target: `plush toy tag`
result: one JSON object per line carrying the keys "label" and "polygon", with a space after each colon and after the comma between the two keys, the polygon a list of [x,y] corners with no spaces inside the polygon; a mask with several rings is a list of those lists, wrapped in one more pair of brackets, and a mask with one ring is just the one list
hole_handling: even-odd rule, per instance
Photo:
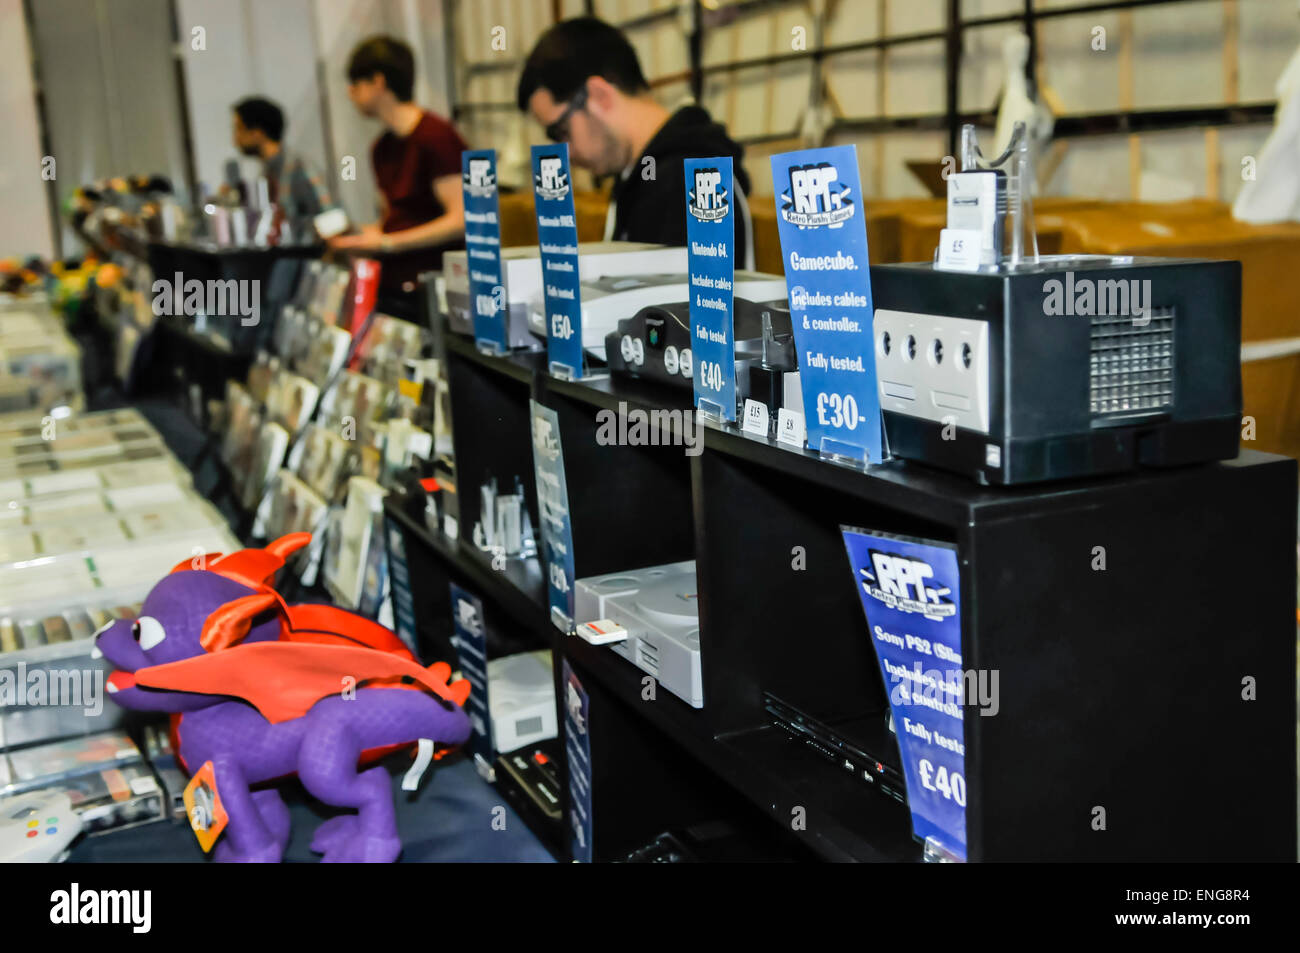
{"label": "plush toy tag", "polygon": [[209,760],[195,773],[182,795],[191,826],[201,847],[205,853],[209,852],[228,823],[228,817],[218,793],[213,764]]}

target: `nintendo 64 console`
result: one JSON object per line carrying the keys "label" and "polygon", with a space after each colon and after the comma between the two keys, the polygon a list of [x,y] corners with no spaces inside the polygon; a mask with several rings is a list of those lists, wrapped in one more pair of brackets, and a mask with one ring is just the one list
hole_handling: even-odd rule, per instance
{"label": "nintendo 64 console", "polygon": [[575,617],[582,622],[606,620],[627,631],[622,639],[609,644],[609,648],[652,676],[666,689],[697,709],[703,706],[695,561],[677,563],[576,580]]}
{"label": "nintendo 64 console", "polygon": [[[775,276],[738,271],[733,286],[733,326],[737,401],[741,406],[746,398],[761,400],[773,414],[781,407],[802,408],[798,384],[798,365],[784,280]],[[693,389],[694,361],[688,286],[684,282],[679,286],[662,288],[659,301],[619,317],[617,324],[605,337],[605,356],[611,373],[650,380],[686,390]]]}
{"label": "nintendo 64 console", "polygon": [[892,454],[971,476],[980,483],[1006,485],[1112,473],[1144,466],[1174,466],[1237,456],[1242,408],[1239,354],[1241,269],[1240,262],[1059,255],[1028,264],[960,272],[919,264],[873,266],[874,344],[880,399]]}

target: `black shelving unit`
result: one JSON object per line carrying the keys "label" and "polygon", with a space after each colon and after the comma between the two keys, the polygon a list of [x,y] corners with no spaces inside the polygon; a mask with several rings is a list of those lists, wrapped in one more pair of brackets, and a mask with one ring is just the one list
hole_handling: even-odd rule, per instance
{"label": "black shelving unit", "polygon": [[[962,600],[963,668],[999,673],[998,715],[965,714],[968,852],[971,861],[1055,859],[1124,860],[1295,859],[1295,460],[1247,451],[1225,463],[1009,489],[986,487],[918,465],[894,460],[863,473],[735,430],[707,427],[698,457],[677,446],[600,446],[598,413],[687,409],[691,392],[609,377],[577,382],[551,378],[540,354],[487,357],[465,339],[447,335],[457,465],[485,470],[509,460],[532,478],[528,400],[552,407],[559,417],[578,578],[694,558],[697,566],[705,707],[697,710],[663,689],[646,699],[645,673],[609,649],[560,634],[550,623],[540,567],[529,586],[493,569],[465,538],[473,480],[460,476],[461,540],[449,544],[392,500],[388,512],[437,564],[411,576],[418,600],[445,587],[446,579],[463,579],[486,607],[552,648],[557,674],[566,660],[590,694],[596,859],[611,859],[659,829],[728,811],[762,818],[786,859],[919,861],[906,805],[777,727],[767,709],[772,702],[793,706],[898,767],[884,687],[839,530],[845,524],[947,542],[957,546]],[[645,771],[648,758],[702,794],[669,803],[625,781]],[[1243,678],[1257,680],[1255,700],[1243,701]],[[1094,808],[1106,810],[1107,830],[1093,830]],[[1092,569],[1097,545],[1107,552],[1107,569]]]}

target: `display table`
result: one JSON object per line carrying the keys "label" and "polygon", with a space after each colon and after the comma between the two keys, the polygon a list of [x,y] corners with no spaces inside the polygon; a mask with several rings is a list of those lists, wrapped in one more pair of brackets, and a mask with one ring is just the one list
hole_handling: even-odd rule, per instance
{"label": "display table", "polygon": [[[418,793],[402,792],[400,773],[392,778],[397,822],[405,847],[399,862],[553,862],[553,858],[494,788],[481,779],[469,761],[456,755],[451,761],[431,767]],[[207,860],[189,827],[183,821],[173,820],[82,838],[73,849],[69,862],[111,862],[192,863]],[[320,860],[308,849],[315,827],[335,813],[307,797],[295,781],[283,786],[292,819],[292,835],[283,861],[305,863]],[[503,817],[504,827],[493,822],[497,816]]]}

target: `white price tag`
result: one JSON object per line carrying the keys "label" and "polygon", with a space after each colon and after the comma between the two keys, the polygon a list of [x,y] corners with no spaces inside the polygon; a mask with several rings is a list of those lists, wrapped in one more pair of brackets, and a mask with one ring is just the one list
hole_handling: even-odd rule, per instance
{"label": "white price tag", "polygon": [[975,271],[980,267],[982,235],[979,230],[950,229],[946,228],[941,231],[939,251],[938,267],[947,269]]}
{"label": "white price tag", "polygon": [[800,449],[804,449],[806,438],[804,415],[800,412],[785,408],[780,408],[778,412],[777,440]]}
{"label": "white price tag", "polygon": [[743,414],[742,431],[767,438],[769,430],[769,415],[767,407],[764,403],[751,399],[745,399]]}

